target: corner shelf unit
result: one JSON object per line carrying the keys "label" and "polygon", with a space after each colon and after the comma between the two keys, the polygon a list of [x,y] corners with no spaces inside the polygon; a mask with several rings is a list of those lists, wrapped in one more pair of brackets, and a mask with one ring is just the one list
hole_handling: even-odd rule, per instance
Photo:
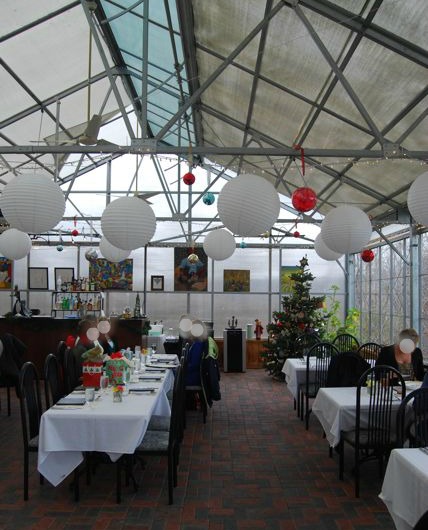
{"label": "corner shelf unit", "polygon": [[67,316],[77,318],[87,315],[100,315],[104,307],[104,294],[100,291],[52,291],[51,310],[51,316],[55,318],[63,318]]}

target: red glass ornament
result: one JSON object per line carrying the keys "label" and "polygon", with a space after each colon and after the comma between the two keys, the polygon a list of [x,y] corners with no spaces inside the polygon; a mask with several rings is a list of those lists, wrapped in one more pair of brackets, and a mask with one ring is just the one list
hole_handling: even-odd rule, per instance
{"label": "red glass ornament", "polygon": [[306,326],[305,323],[301,322],[300,321],[297,325],[299,329],[304,330]]}
{"label": "red glass ornament", "polygon": [[314,209],[317,203],[317,196],[314,190],[308,187],[301,187],[294,191],[291,198],[292,204],[295,209],[300,212],[307,212]]}
{"label": "red glass ornament", "polygon": [[183,176],[183,180],[184,184],[188,185],[188,186],[192,185],[195,181],[195,177],[190,171]]}
{"label": "red glass ornament", "polygon": [[367,263],[368,263],[374,260],[375,256],[374,252],[370,249],[366,249],[362,251],[360,255],[362,260]]}
{"label": "red glass ornament", "polygon": [[78,235],[79,235],[79,233],[77,229],[73,229],[73,231],[71,233],[72,236],[75,237]]}
{"label": "red glass ornament", "polygon": [[299,238],[300,236],[300,232],[296,231],[293,233],[293,235],[295,238]]}

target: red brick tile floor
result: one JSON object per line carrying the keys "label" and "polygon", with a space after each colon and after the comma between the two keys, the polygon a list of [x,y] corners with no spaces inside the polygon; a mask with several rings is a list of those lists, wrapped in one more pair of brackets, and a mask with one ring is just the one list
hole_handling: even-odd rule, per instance
{"label": "red brick tile floor", "polygon": [[161,458],[148,458],[144,469],[136,468],[139,491],[124,487],[122,503],[118,506],[115,501],[115,466],[99,465],[90,487],[81,479],[81,500],[74,503],[69,478],[56,488],[47,483],[40,485],[36,468],[36,455],[30,456],[30,500],[24,503],[22,489],[22,447],[19,407],[15,396],[11,418],[6,415],[6,396],[3,388],[0,392],[2,407],[0,415],[0,530],[38,529],[69,530],[247,530],[251,529],[286,530],[393,530],[394,526],[384,505],[378,498],[381,485],[375,465],[366,464],[362,472],[361,497],[354,499],[351,469],[352,455],[347,453],[345,482],[338,481],[338,457],[329,458],[327,442],[322,436],[322,430],[315,417],[311,417],[310,430],[305,432],[303,423],[298,420],[285,384],[272,381],[263,370],[250,370],[245,373],[221,374],[222,400],[214,404],[204,425],[199,411],[190,411],[181,454],[178,481],[173,506],[167,505],[167,484],[165,460]]}

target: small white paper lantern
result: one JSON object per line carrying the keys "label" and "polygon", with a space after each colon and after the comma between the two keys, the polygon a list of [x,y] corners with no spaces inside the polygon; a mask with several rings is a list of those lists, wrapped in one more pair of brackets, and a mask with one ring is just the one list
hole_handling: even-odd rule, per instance
{"label": "small white paper lantern", "polygon": [[342,254],[359,252],[369,242],[372,232],[371,222],[367,214],[360,209],[354,206],[344,205],[331,210],[324,219],[321,225],[321,237],[325,245],[331,250]]}
{"label": "small white paper lantern", "polygon": [[27,174],[17,176],[6,185],[3,190],[0,199],[0,208],[4,216],[11,226],[23,232],[39,234],[50,230],[56,226],[62,219],[65,209],[65,197],[59,185],[52,180],[49,176],[41,174],[31,175]]}
{"label": "small white paper lantern", "polygon": [[314,248],[318,256],[325,260],[329,261],[333,261],[339,259],[342,255],[342,253],[335,252],[329,249],[325,244],[322,238],[320,232],[316,238],[314,242]]}
{"label": "small white paper lantern", "polygon": [[428,172],[425,172],[417,177],[410,187],[408,193],[407,202],[408,208],[412,216],[417,223],[428,226]]}
{"label": "small white paper lantern", "polygon": [[96,249],[92,248],[90,248],[86,250],[85,254],[85,258],[89,261],[94,260],[98,257],[98,253]]}
{"label": "small white paper lantern", "polygon": [[119,262],[127,258],[130,254],[130,250],[123,250],[113,246],[109,242],[104,236],[100,241],[99,249],[102,256],[109,261],[114,263]]}
{"label": "small white paper lantern", "polygon": [[142,247],[148,243],[154,235],[156,227],[156,217],[151,207],[143,200],[136,197],[122,197],[110,203],[103,212],[101,220],[101,226],[104,235],[111,244],[119,249],[128,250],[133,250]]}
{"label": "small white paper lantern", "polygon": [[32,245],[29,235],[14,228],[10,228],[0,235],[0,253],[6,258],[14,260],[22,259],[30,253]]}
{"label": "small white paper lantern", "polygon": [[220,193],[218,199],[218,210],[219,216],[224,225],[234,234],[246,237],[255,237],[271,229],[278,217],[280,209],[280,203],[278,195],[273,185],[265,179],[256,175],[246,174],[242,174],[226,183]]}
{"label": "small white paper lantern", "polygon": [[220,261],[229,258],[235,252],[236,244],[235,239],[231,233],[224,229],[217,229],[207,234],[203,243],[204,250],[207,255],[214,260]]}

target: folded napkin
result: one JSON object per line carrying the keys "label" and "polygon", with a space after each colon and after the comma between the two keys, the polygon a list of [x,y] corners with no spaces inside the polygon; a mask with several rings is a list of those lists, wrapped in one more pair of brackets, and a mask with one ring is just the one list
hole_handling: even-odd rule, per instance
{"label": "folded napkin", "polygon": [[63,406],[81,406],[85,405],[86,401],[87,400],[83,397],[76,397],[68,396],[61,398],[56,404],[56,405]]}

